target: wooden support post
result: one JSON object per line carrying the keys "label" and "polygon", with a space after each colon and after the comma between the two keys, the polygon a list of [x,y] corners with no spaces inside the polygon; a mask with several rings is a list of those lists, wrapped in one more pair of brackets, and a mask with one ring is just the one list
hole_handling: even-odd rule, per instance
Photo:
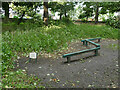
{"label": "wooden support post", "polygon": [[85,45],[85,41],[83,41],[83,45]]}
{"label": "wooden support post", "polygon": [[98,42],[100,42],[100,39],[98,39]]}
{"label": "wooden support post", "polygon": [[70,57],[67,57],[67,61],[69,64],[70,60]]}
{"label": "wooden support post", "polygon": [[95,56],[99,55],[98,54],[98,50],[99,49],[95,50]]}
{"label": "wooden support post", "polygon": [[88,46],[88,41],[84,41],[86,42],[86,46]]}
{"label": "wooden support post", "polygon": [[71,56],[76,55],[83,53],[90,52],[90,51],[94,51],[95,54],[93,55],[97,56],[98,54],[98,50],[100,49],[100,45],[94,42],[91,41],[93,40],[97,40],[98,39],[98,41],[99,43],[101,38],[94,38],[93,39],[89,39],[81,40],[82,43],[83,41],[83,46],[84,44],[87,48],[88,44],[91,44],[97,47],[95,48],[93,48],[80,51],[72,53],[70,53],[63,55],[63,58],[66,58],[67,56],[67,61],[69,64],[71,57]]}
{"label": "wooden support post", "polygon": [[35,60],[37,64],[37,57]]}
{"label": "wooden support post", "polygon": [[[31,62],[31,58],[29,58],[29,62]],[[37,62],[37,57],[35,60],[36,64]]]}
{"label": "wooden support post", "polygon": [[31,58],[29,58],[29,63],[31,60]]}

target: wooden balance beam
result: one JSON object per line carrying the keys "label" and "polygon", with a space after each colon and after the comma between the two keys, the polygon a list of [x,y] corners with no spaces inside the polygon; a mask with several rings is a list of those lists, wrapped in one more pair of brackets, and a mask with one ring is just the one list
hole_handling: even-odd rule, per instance
{"label": "wooden balance beam", "polygon": [[86,41],[87,40],[87,41],[90,40],[88,41],[98,40],[99,43],[101,39],[100,37],[96,38],[88,39],[82,40],[80,41],[84,43],[82,44],[85,45]]}
{"label": "wooden balance beam", "polygon": [[87,46],[88,44],[86,43],[89,43],[97,47],[95,48],[93,48],[80,51],[72,53],[70,53],[63,55],[63,58],[67,58],[67,62],[70,62],[70,57],[76,55],[88,52],[94,51],[95,52],[95,56],[99,55],[98,54],[98,50],[100,49],[100,45],[94,42],[91,41],[93,40],[97,40],[98,39],[98,41],[99,43],[101,38],[93,38],[94,39],[88,39],[82,40],[80,41],[84,43],[82,44]]}

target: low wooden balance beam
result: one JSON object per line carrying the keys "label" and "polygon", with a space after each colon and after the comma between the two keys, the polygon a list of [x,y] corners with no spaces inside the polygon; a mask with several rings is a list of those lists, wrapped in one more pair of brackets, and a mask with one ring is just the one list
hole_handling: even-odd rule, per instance
{"label": "low wooden balance beam", "polygon": [[72,56],[84,53],[94,51],[95,52],[95,56],[99,55],[98,54],[98,50],[100,49],[100,45],[94,42],[91,41],[99,39],[98,40],[99,43],[101,38],[92,38],[94,39],[88,39],[82,40],[80,41],[84,43],[82,44],[88,46],[88,42],[89,43],[97,47],[95,48],[93,48],[80,51],[72,53],[70,53],[63,55],[63,58],[67,58],[67,62],[71,62],[70,61],[71,56]]}
{"label": "low wooden balance beam", "polygon": [[[86,40],[89,41],[98,40],[99,43],[101,39],[100,37],[96,38],[95,38],[82,40],[80,41],[84,43],[82,44],[85,45],[86,44]],[[97,44],[96,42],[95,44]],[[94,43],[94,42],[93,41],[93,43]]]}

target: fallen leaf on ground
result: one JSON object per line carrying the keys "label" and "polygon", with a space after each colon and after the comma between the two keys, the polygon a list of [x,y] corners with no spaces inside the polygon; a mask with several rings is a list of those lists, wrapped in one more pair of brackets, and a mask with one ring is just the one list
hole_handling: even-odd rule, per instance
{"label": "fallen leaf on ground", "polygon": [[56,79],[54,79],[52,80],[56,82]]}
{"label": "fallen leaf on ground", "polygon": [[41,68],[43,67],[38,67]]}
{"label": "fallen leaf on ground", "polygon": [[47,76],[50,76],[50,74],[47,74]]}
{"label": "fallen leaf on ground", "polygon": [[54,76],[54,73],[50,74],[53,76]]}
{"label": "fallen leaf on ground", "polygon": [[75,86],[74,82],[73,84],[72,82],[72,86]]}

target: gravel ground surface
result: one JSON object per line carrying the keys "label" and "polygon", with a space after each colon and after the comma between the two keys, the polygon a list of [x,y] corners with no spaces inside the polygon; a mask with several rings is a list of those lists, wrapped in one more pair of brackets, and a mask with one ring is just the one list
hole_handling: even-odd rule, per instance
{"label": "gravel ground surface", "polygon": [[[62,58],[61,56],[55,59],[51,58],[39,57],[37,63],[35,63],[35,60],[30,61],[32,62],[26,63],[29,59],[27,57],[23,57],[18,60],[19,64],[19,66],[18,68],[26,70],[26,71],[28,75],[32,74],[39,77],[41,80],[41,85],[45,86],[47,89],[47,87],[56,88],[84,88],[92,87],[99,88],[114,88],[118,87],[118,50],[117,45],[118,47],[118,41],[116,40],[103,39],[99,44],[101,45],[101,49],[99,50],[99,54],[98,56],[94,56],[94,52],[90,52],[78,55],[71,58],[72,59],[70,63],[66,63],[66,58]],[[89,47],[84,47],[80,41],[76,41],[76,42],[71,43],[66,51],[62,52],[61,55],[62,55],[69,52],[73,52],[86,49],[86,48],[90,48],[93,46],[89,45]]]}

